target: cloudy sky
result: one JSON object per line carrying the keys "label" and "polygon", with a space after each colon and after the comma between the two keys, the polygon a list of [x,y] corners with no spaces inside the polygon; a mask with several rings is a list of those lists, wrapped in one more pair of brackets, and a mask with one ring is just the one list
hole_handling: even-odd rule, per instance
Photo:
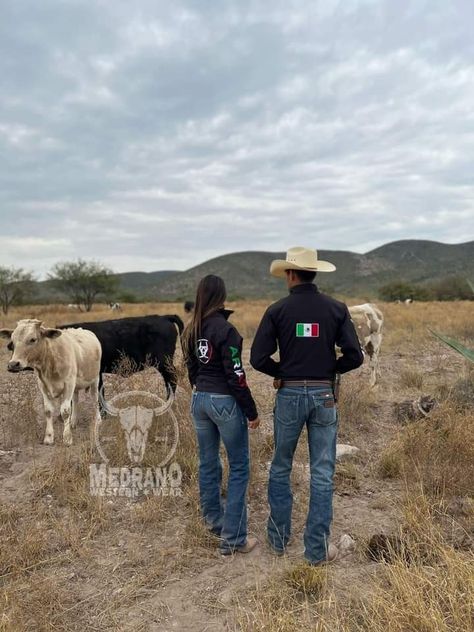
{"label": "cloudy sky", "polygon": [[292,245],[364,251],[400,238],[424,238],[453,243],[474,239],[474,3],[470,0],[287,0],[1,0],[0,35],[0,265],[21,265],[43,275],[54,262],[78,257],[99,259],[117,270],[183,269],[216,255],[239,250],[283,250]]}

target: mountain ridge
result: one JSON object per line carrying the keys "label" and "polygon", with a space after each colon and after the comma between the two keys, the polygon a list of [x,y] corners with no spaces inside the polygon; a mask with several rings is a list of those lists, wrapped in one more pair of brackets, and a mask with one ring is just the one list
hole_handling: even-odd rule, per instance
{"label": "mountain ridge", "polygon": [[[450,244],[429,240],[399,240],[390,242],[364,253],[340,250],[318,250],[319,257],[330,261],[336,265],[336,271],[332,273],[319,273],[317,283],[324,291],[355,296],[377,297],[378,288],[392,281],[401,281],[423,285],[439,281],[449,276],[462,276],[474,282],[474,240],[456,244]],[[255,298],[272,298],[282,295],[282,280],[270,276],[269,269],[272,259],[285,258],[285,252],[253,251],[239,251],[218,256],[193,266],[186,270],[162,270],[151,272],[132,271],[116,274],[119,284],[115,299],[125,301],[130,300],[177,301],[193,299],[198,281],[207,274],[216,274],[224,278],[230,298],[250,299]],[[52,290],[50,282],[37,283],[40,296],[48,300],[68,300]]]}
{"label": "mountain ridge", "polygon": [[[328,274],[322,273],[318,276],[318,282],[325,290],[355,295],[362,293],[375,296],[379,287],[395,279],[413,283],[422,283],[434,282],[451,275],[463,275],[474,279],[474,240],[457,244],[447,244],[430,240],[399,240],[390,242],[364,253],[339,250],[318,250],[318,257],[332,261],[336,266],[336,272]],[[239,251],[218,256],[182,271],[175,271],[160,277],[155,287],[155,299],[160,300],[180,300],[193,297],[197,283],[205,274],[217,274],[224,277],[230,297],[241,298],[273,297],[281,294],[281,281],[269,275],[270,262],[277,258],[285,258],[285,253],[264,251]],[[151,272],[144,275],[160,274]]]}

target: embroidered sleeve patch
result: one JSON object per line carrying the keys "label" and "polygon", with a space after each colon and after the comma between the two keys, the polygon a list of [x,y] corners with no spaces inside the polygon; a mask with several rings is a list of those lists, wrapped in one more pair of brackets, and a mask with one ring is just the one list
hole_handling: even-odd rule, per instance
{"label": "embroidered sleeve patch", "polygon": [[232,359],[234,372],[238,379],[239,386],[243,388],[247,386],[245,375],[242,365],[240,357],[239,349],[233,346],[230,346],[229,349],[231,353],[231,357]]}
{"label": "embroidered sleeve patch", "polygon": [[296,323],[296,337],[319,337],[319,323]]}

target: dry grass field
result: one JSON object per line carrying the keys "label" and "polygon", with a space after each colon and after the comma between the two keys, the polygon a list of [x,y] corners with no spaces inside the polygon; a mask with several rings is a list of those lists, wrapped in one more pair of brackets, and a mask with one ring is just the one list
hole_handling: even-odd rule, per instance
{"label": "dry grass field", "polygon": [[[183,472],[182,496],[125,498],[93,497],[89,492],[89,464],[99,461],[89,429],[90,401],[82,398],[73,447],[63,447],[58,426],[55,446],[42,446],[43,418],[33,373],[8,374],[6,344],[0,351],[0,631],[16,632],[121,630],[125,631],[266,632],[470,632],[474,627],[474,371],[463,359],[431,336],[427,326],[457,338],[474,348],[473,302],[400,305],[378,303],[385,315],[385,332],[381,355],[380,384],[369,390],[367,366],[343,378],[340,407],[340,442],[357,446],[361,452],[337,466],[334,510],[333,541],[350,534],[356,547],[331,566],[313,569],[303,563],[302,533],[307,509],[309,476],[305,441],[298,447],[293,474],[294,504],[294,536],[286,557],[276,559],[265,546],[266,484],[272,449],[272,413],[274,393],[270,380],[248,367],[248,349],[266,302],[231,303],[235,313],[232,319],[245,338],[244,360],[263,423],[251,436],[252,471],[249,492],[249,528],[261,544],[249,555],[224,560],[217,554],[216,541],[202,526],[199,517],[196,446],[189,410],[190,392],[181,366],[180,388],[174,408],[181,433],[175,457]],[[0,327],[10,326],[23,317],[38,317],[50,326],[75,321],[111,318],[110,310],[98,307],[89,314],[74,313],[57,306],[16,309],[0,321]],[[142,388],[164,392],[161,378],[151,368],[139,374],[107,376],[106,387],[109,393]],[[407,422],[397,416],[397,404],[425,395],[434,397],[438,404],[429,417]],[[183,316],[182,306],[174,304],[125,305],[121,315],[176,313]]]}

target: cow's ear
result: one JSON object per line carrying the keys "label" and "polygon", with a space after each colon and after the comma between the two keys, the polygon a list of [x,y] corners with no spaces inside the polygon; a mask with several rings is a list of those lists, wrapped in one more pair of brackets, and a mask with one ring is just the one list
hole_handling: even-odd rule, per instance
{"label": "cow's ear", "polygon": [[0,329],[0,338],[2,338],[11,339],[11,338],[13,331],[12,329]]}
{"label": "cow's ear", "polygon": [[62,335],[62,330],[54,328],[41,328],[41,332],[44,337],[51,338],[56,338]]}

